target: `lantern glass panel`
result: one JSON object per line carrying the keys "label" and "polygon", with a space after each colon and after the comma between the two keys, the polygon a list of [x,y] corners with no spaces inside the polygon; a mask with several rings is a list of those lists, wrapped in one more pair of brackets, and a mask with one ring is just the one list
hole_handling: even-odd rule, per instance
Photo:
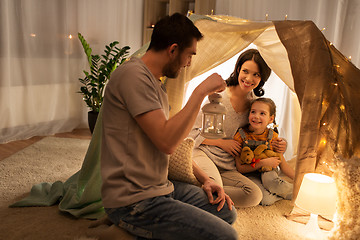
{"label": "lantern glass panel", "polygon": [[203,116],[203,131],[204,133],[217,134],[223,134],[224,132],[223,128],[223,124],[225,116],[224,114],[206,113],[204,113]]}
{"label": "lantern glass panel", "polygon": [[216,93],[212,94],[208,96],[210,102],[202,107],[203,117],[202,127],[202,131],[201,133],[203,137],[216,139],[217,138],[221,138],[225,137],[224,128],[223,130],[226,111],[226,109],[221,103],[222,98],[220,94]]}

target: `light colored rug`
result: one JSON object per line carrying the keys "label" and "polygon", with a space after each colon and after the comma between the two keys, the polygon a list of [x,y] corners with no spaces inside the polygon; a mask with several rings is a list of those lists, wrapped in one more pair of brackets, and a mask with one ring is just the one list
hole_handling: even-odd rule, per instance
{"label": "light colored rug", "polygon": [[[67,138],[47,137],[1,161],[0,162],[0,222],[0,239],[13,240],[27,239],[32,240],[40,240],[44,239],[48,240],[85,239],[92,239],[85,237],[85,232],[93,221],[84,219],[77,219],[68,214],[59,212],[57,205],[49,207],[40,207],[8,208],[9,205],[21,199],[27,195],[34,184],[46,182],[64,181],[80,169],[84,157],[90,140],[84,140]],[[239,234],[239,239],[246,240],[258,239],[265,240],[270,239],[285,240],[292,240],[305,239],[302,237],[304,228],[303,224],[288,220],[284,215],[289,214],[292,208],[290,201],[282,200],[271,206],[264,207],[260,206],[242,209],[238,209],[238,218],[234,226]]]}

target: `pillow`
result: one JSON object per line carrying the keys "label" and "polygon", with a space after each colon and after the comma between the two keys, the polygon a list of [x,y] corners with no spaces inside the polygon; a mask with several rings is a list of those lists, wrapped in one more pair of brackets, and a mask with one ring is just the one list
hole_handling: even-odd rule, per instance
{"label": "pillow", "polygon": [[177,148],[174,153],[170,155],[169,160],[168,178],[171,180],[179,181],[201,186],[201,185],[196,178],[193,173],[192,161],[192,157],[194,144],[194,139],[190,138],[186,138]]}

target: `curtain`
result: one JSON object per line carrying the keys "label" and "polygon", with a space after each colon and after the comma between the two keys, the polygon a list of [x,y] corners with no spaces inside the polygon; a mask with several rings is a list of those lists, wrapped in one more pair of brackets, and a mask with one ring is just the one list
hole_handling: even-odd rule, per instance
{"label": "curtain", "polygon": [[78,78],[83,77],[83,70],[89,71],[87,60],[77,36],[79,31],[90,44],[94,54],[103,54],[105,45],[116,40],[120,42],[119,46],[130,45],[130,53],[135,52],[142,44],[143,0],[0,0],[0,126],[0,143],[29,138],[34,136],[49,135],[59,132],[70,131],[78,127],[87,127],[87,108],[79,93],[80,85]]}

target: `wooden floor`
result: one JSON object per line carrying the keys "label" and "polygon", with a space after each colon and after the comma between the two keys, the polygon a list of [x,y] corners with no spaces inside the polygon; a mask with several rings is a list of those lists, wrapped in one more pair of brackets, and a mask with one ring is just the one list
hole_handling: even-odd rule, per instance
{"label": "wooden floor", "polygon": [[[0,161],[23,149],[40,140],[45,137],[43,136],[38,136],[25,140],[15,141],[8,143],[4,144],[0,144]],[[51,136],[69,138],[87,139],[91,139],[91,134],[89,129],[85,128],[81,129],[76,129],[71,132],[61,133],[56,134]]]}

